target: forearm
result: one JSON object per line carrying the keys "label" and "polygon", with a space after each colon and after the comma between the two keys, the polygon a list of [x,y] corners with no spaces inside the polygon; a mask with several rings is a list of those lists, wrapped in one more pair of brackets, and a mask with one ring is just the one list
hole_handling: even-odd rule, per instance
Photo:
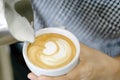
{"label": "forearm", "polygon": [[117,76],[116,79],[116,80],[120,80],[120,55],[114,58],[117,60],[119,65],[117,74],[115,75]]}
{"label": "forearm", "polygon": [[119,61],[120,61],[120,55],[115,58]]}

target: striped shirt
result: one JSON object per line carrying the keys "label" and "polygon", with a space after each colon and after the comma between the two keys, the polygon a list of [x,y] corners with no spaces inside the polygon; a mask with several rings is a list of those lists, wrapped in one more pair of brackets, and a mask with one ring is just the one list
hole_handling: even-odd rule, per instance
{"label": "striped shirt", "polygon": [[81,42],[91,47],[101,51],[111,56],[116,56],[120,54],[120,0],[31,0],[31,2],[34,14],[34,24],[35,30],[36,30],[47,27],[56,27],[65,26],[65,28],[75,34],[79,40]]}

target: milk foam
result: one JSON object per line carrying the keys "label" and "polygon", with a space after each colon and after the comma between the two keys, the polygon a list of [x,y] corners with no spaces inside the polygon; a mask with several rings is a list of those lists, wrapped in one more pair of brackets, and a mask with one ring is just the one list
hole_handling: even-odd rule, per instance
{"label": "milk foam", "polygon": [[49,55],[53,54],[57,49],[57,48],[54,42],[50,41],[45,44],[45,49],[43,51],[44,54]]}
{"label": "milk foam", "polygon": [[30,44],[28,48],[28,56],[32,63],[40,67],[50,69],[56,68],[64,66],[70,62],[74,57],[76,53],[75,45],[73,44],[71,40],[62,35],[56,34],[54,34],[50,33],[52,34],[47,34],[39,36],[35,39],[35,42]]}
{"label": "milk foam", "polygon": [[[70,56],[72,52],[71,53],[71,48],[69,44],[64,40],[60,39],[57,39],[56,42],[57,43],[56,46],[58,45],[58,47],[55,47],[55,43],[52,43],[48,42],[50,46],[51,43],[51,48],[47,48],[48,50],[47,49],[48,53],[51,53],[51,50],[54,50],[52,51],[53,55],[49,56],[43,55],[40,56],[41,61],[46,64],[49,65],[57,65],[63,63],[64,63],[64,61],[68,59]],[[54,44],[54,45],[53,46],[53,44]],[[58,49],[58,50],[57,51],[57,49]],[[44,54],[44,51],[43,52]],[[54,52],[53,53],[53,51],[54,51]]]}

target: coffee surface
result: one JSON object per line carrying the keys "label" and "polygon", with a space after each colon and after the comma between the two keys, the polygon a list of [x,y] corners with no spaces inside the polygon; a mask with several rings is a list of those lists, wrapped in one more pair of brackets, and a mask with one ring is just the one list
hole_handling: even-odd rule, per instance
{"label": "coffee surface", "polygon": [[72,41],[68,38],[60,34],[52,33],[47,34],[39,35],[39,36],[35,38],[35,42],[34,43],[30,43],[28,46],[27,54],[30,61],[35,65],[41,68],[48,69],[53,69],[62,67],[68,64],[74,57],[76,53],[76,49],[75,46]]}

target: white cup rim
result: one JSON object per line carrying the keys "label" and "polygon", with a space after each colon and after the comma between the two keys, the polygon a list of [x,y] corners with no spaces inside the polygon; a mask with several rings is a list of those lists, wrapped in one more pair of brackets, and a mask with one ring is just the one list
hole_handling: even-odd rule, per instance
{"label": "white cup rim", "polygon": [[[72,39],[72,42],[76,45],[74,46],[78,49],[76,49],[76,54],[72,61],[66,65],[62,67],[53,69],[47,69],[41,68],[35,65],[29,60],[27,56],[27,52],[25,51],[27,51],[27,47],[29,43],[30,42],[25,42],[23,46],[23,56],[24,58],[28,63],[29,64],[31,65],[38,70],[46,72],[51,72],[49,73],[63,70],[66,68],[66,69],[76,61],[78,61],[78,60],[80,56],[80,44],[77,38],[69,31],[64,29],[58,28],[52,28],[51,26],[51,28],[47,28],[41,29],[37,31],[35,36],[37,36],[41,34],[49,33],[55,33],[62,34],[57,32],[57,31],[61,31],[65,33],[67,32],[74,40],[74,43]],[[47,32],[44,31],[48,31],[47,30],[49,29],[49,31],[51,30],[51,32]],[[62,33],[63,35],[67,37],[67,36]],[[69,36],[68,38],[71,40],[71,39]],[[55,31],[56,32],[54,32],[54,31]],[[42,33],[42,32],[43,32],[44,33]]]}

